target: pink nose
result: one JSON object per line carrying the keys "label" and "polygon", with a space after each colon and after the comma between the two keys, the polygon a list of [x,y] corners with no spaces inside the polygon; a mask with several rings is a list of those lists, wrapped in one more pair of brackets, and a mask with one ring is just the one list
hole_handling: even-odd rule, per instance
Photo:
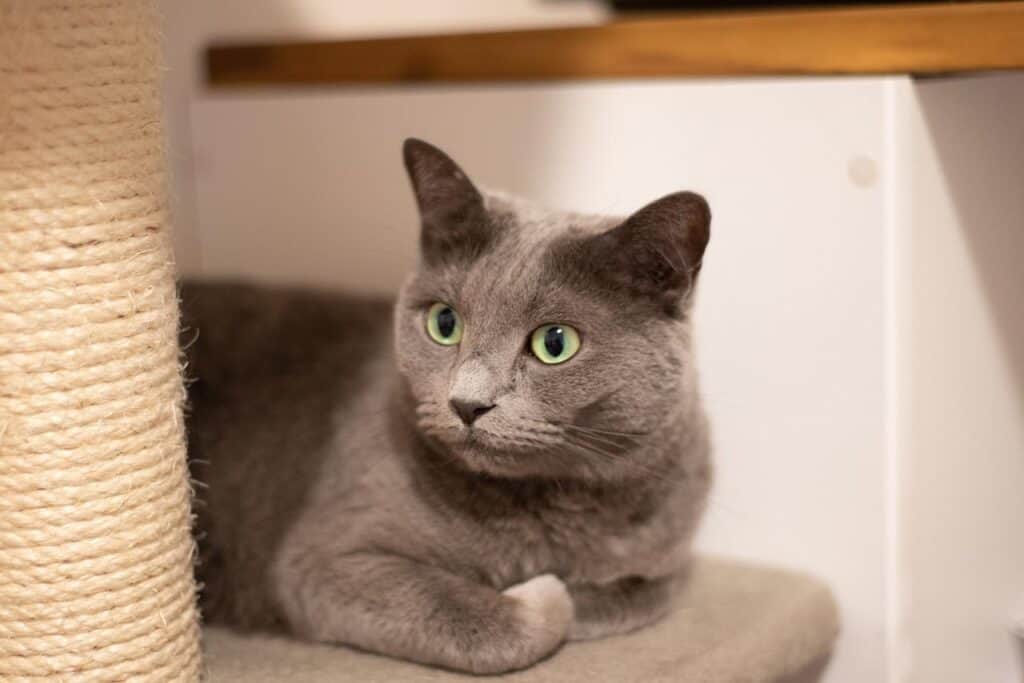
{"label": "pink nose", "polygon": [[475,420],[495,407],[492,403],[489,405],[478,401],[458,399],[453,398],[449,402],[452,409],[460,418],[463,423],[468,426],[473,424]]}

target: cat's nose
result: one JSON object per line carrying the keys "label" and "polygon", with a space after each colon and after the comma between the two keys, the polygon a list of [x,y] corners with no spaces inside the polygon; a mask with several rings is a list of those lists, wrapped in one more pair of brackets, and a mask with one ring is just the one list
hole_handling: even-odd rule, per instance
{"label": "cat's nose", "polygon": [[493,404],[488,404],[478,401],[452,398],[449,402],[451,408],[460,418],[463,423],[468,426],[473,424],[478,418],[488,412],[496,406]]}

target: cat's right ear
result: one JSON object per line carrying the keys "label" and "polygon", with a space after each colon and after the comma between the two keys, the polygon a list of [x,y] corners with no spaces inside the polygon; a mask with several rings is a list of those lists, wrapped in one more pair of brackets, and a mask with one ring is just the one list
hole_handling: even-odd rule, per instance
{"label": "cat's right ear", "polygon": [[643,207],[615,228],[587,239],[581,245],[582,261],[606,284],[619,291],[627,291],[654,302],[672,316],[679,316],[684,311],[682,304],[688,299],[700,271],[704,252],[709,240],[711,215],[707,201],[700,195],[690,192],[678,192],[663,197]]}
{"label": "cat's right ear", "polygon": [[403,157],[415,196],[421,220],[421,252],[428,264],[473,257],[483,249],[490,237],[490,225],[481,194],[457,164],[441,150],[421,140],[409,138],[403,144]]}

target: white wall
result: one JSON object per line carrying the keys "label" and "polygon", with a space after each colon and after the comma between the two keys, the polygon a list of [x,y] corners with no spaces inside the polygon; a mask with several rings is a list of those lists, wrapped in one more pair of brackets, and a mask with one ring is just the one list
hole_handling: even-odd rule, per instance
{"label": "white wall", "polygon": [[202,50],[213,41],[229,42],[262,39],[370,37],[425,32],[443,32],[595,23],[607,15],[601,0],[436,0],[378,0],[374,2],[356,0],[157,0],[165,28],[164,52],[168,67],[165,76],[165,112],[169,143],[172,212],[177,229],[176,252],[179,268],[186,273],[196,271],[201,257],[196,222],[189,108],[192,99],[203,92]]}

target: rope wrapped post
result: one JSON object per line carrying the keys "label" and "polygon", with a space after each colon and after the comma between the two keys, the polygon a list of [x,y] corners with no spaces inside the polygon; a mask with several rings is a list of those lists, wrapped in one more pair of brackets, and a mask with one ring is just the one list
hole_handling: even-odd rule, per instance
{"label": "rope wrapped post", "polygon": [[159,37],[154,9],[142,0],[0,0],[0,680],[167,681],[198,679],[200,666],[188,479],[183,438],[183,393],[177,339],[178,311],[167,223],[159,94]]}

